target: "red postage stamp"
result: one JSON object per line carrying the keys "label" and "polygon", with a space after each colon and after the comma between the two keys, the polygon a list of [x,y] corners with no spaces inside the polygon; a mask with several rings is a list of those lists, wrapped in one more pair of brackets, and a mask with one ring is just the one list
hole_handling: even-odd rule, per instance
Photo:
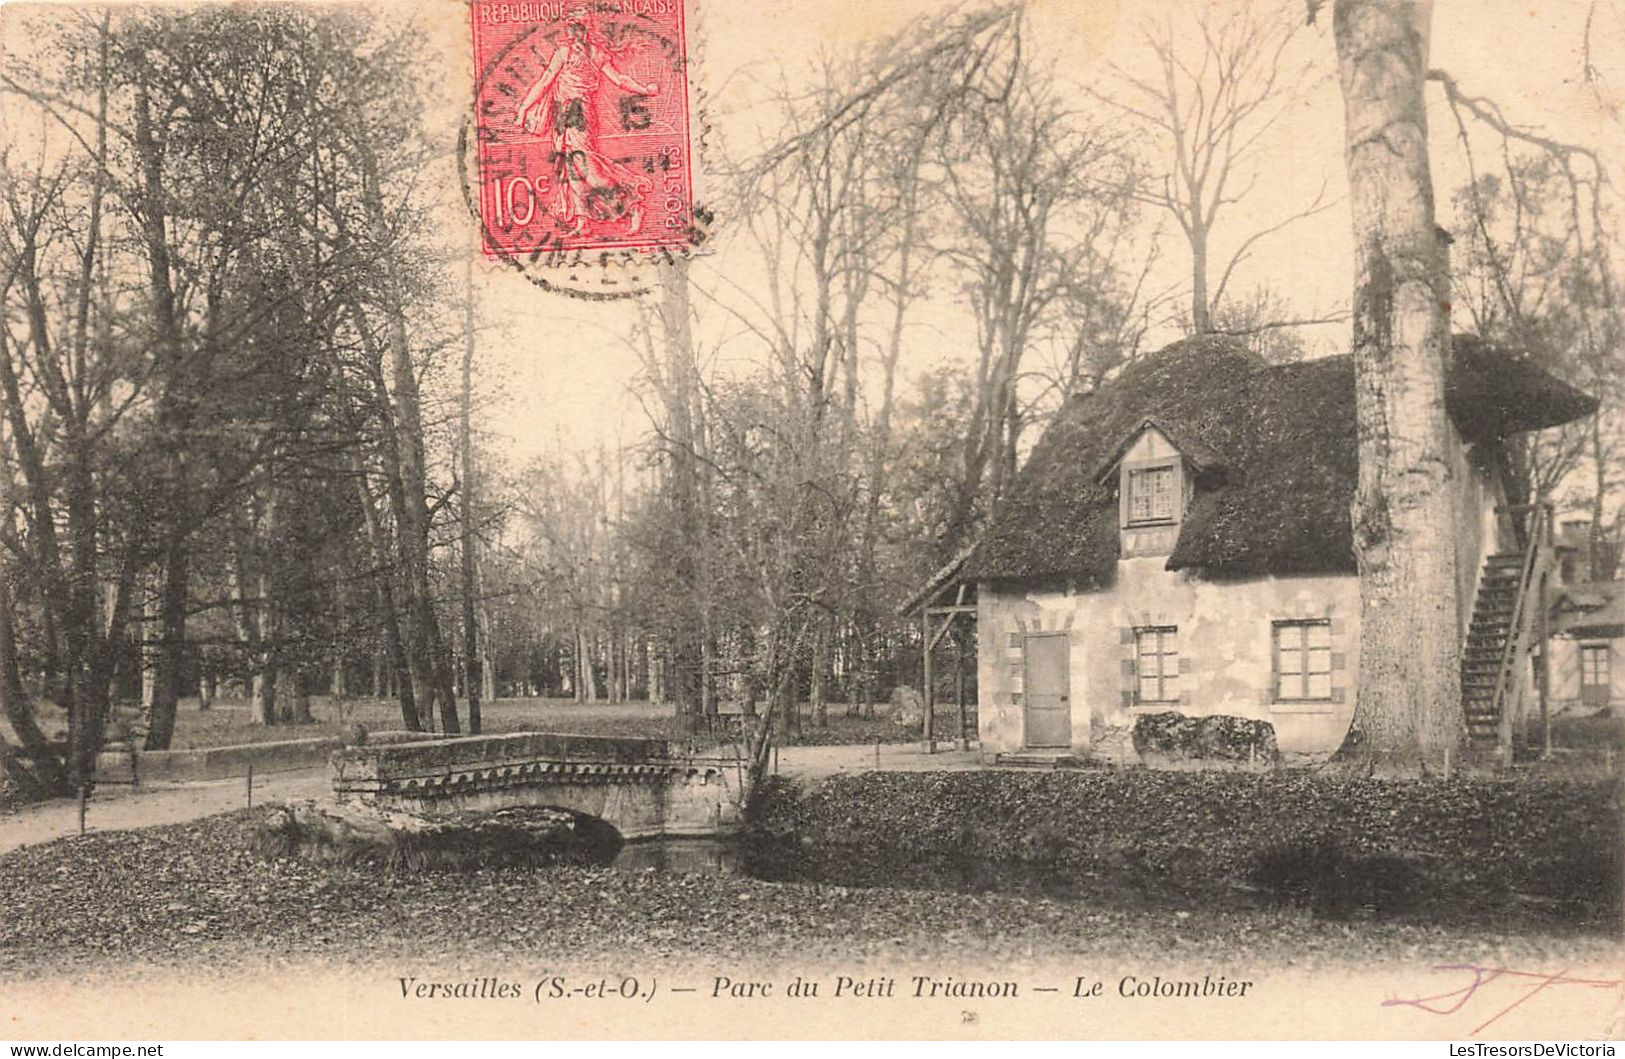
{"label": "red postage stamp", "polygon": [[688,247],[696,241],[693,168],[684,0],[473,0],[470,7],[477,78],[474,122],[478,204],[484,252],[491,257],[531,259],[590,250],[650,251]]}

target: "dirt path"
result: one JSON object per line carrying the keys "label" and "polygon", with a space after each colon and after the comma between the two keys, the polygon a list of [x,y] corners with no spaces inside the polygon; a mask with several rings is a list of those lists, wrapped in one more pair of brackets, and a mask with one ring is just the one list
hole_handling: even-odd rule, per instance
{"label": "dirt path", "polygon": [[[242,808],[248,803],[244,777],[133,789],[107,786],[99,790],[87,805],[86,832],[124,830],[183,822]],[[777,774],[816,779],[845,772],[959,770],[980,767],[978,752],[941,751],[928,756],[918,743],[783,748],[777,758]],[[60,800],[27,807],[0,819],[0,853],[78,833],[78,806],[74,800]],[[255,804],[289,799],[324,798],[331,790],[326,766],[255,776],[253,798]]]}
{"label": "dirt path", "polygon": [[845,772],[882,771],[959,771],[983,767],[979,751],[940,751],[927,755],[920,743],[834,746],[790,747],[779,750],[778,774],[813,779]]}
{"label": "dirt path", "polygon": [[[247,804],[247,790],[244,776],[222,780],[131,789],[103,787],[87,803],[86,832],[124,830],[182,822],[242,808]],[[0,818],[0,853],[78,833],[78,806],[75,800],[57,800],[27,807]],[[276,800],[320,797],[330,790],[327,768],[321,767],[255,776],[253,794],[255,804]]]}

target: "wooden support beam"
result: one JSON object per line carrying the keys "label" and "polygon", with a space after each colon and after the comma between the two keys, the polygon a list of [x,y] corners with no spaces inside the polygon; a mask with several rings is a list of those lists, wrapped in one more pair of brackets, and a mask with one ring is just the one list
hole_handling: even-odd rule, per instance
{"label": "wooden support beam", "polygon": [[923,657],[922,732],[926,754],[934,753],[933,713],[934,705],[934,679],[932,657],[936,642],[932,637],[930,612],[922,612],[922,653]]}
{"label": "wooden support beam", "polygon": [[1549,607],[1548,584],[1550,575],[1549,568],[1539,578],[1537,628],[1541,664],[1538,671],[1537,693],[1543,736],[1542,759],[1549,759],[1552,753],[1551,732],[1551,721],[1549,711],[1551,644],[1548,625],[1548,611]]}
{"label": "wooden support beam", "polygon": [[965,675],[965,644],[961,641],[956,644],[956,700],[958,721],[955,742],[956,748],[961,751],[969,750],[966,732],[967,724],[966,684]]}
{"label": "wooden support beam", "polygon": [[927,608],[927,612],[934,615],[976,614],[978,607],[974,604],[957,605],[934,607]]}

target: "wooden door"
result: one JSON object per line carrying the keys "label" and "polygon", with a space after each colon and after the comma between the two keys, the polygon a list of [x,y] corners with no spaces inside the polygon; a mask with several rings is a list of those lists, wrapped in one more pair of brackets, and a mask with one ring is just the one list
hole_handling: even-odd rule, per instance
{"label": "wooden door", "polygon": [[1071,712],[1069,698],[1069,636],[1065,633],[1027,635],[1024,642],[1025,676],[1024,682],[1025,732],[1024,745],[1029,748],[1058,748],[1071,746]]}

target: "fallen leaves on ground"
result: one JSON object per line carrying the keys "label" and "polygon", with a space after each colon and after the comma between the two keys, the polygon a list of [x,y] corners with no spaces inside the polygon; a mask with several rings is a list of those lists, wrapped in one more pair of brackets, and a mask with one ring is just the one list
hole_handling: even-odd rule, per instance
{"label": "fallen leaves on ground", "polygon": [[65,839],[0,855],[8,908],[0,923],[0,979],[88,966],[143,964],[187,966],[295,959],[469,958],[657,960],[676,957],[864,959],[897,954],[992,963],[1023,959],[1034,953],[1115,960],[1176,950],[1182,958],[1293,964],[1388,958],[1460,960],[1515,952],[1531,960],[1555,953],[1569,960],[1613,951],[1609,938],[1566,931],[1507,935],[1494,930],[1373,922],[1354,930],[1297,911],[1193,905],[1185,916],[997,893],[963,894],[901,888],[865,888],[762,882],[740,876],[570,867],[443,872],[391,873],[256,856],[246,840],[256,809],[181,825]]}

